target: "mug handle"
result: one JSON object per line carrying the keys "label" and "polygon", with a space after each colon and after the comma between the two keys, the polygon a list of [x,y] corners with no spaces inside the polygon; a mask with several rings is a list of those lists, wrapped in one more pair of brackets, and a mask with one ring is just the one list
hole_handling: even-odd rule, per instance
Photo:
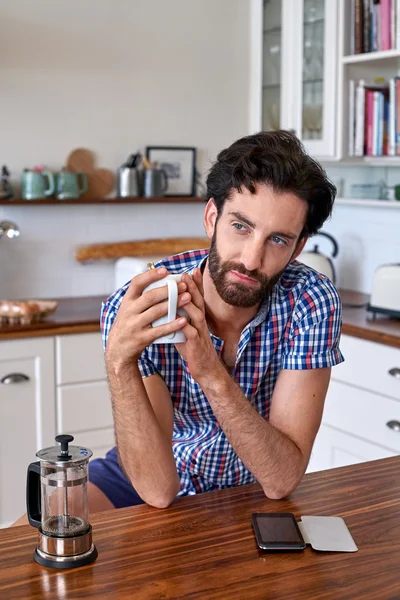
{"label": "mug handle", "polygon": [[[178,282],[174,279],[167,279],[166,283],[168,287],[168,323],[170,323],[176,319],[178,299]],[[174,339],[176,331],[166,336],[169,339]]]}
{"label": "mug handle", "polygon": [[81,185],[79,188],[79,194],[80,196],[87,192],[88,187],[87,178],[87,177],[85,173],[81,172],[77,172],[76,174],[79,179],[80,176],[81,181]]}
{"label": "mug handle", "polygon": [[48,187],[44,192],[46,197],[49,196],[53,195],[55,191],[55,186],[53,174],[49,171],[43,171],[42,174],[45,178],[46,176],[48,180]]}

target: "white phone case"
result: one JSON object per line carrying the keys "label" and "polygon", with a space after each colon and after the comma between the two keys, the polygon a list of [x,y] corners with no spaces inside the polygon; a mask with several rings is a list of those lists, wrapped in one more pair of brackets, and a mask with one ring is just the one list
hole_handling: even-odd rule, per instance
{"label": "white phone case", "polygon": [[298,524],[303,537],[306,544],[310,544],[314,550],[323,551],[354,552],[359,551],[344,520],[340,517],[310,516],[302,516]]}

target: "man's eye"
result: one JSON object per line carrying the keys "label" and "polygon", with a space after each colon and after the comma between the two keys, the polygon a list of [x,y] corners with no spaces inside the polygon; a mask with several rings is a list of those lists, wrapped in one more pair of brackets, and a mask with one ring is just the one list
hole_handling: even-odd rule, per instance
{"label": "man's eye", "polygon": [[241,231],[247,230],[246,229],[246,228],[243,224],[239,223],[234,223],[233,226],[236,230]]}
{"label": "man's eye", "polygon": [[287,242],[283,239],[277,236],[272,236],[271,239],[273,242],[274,243],[280,245],[287,245]]}

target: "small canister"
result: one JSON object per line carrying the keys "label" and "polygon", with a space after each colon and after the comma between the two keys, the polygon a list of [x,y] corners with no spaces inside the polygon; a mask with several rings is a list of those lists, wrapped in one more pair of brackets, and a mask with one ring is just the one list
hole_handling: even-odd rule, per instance
{"label": "small canister", "polygon": [[118,171],[118,197],[138,197],[142,195],[140,182],[141,178],[137,168],[121,167]]}

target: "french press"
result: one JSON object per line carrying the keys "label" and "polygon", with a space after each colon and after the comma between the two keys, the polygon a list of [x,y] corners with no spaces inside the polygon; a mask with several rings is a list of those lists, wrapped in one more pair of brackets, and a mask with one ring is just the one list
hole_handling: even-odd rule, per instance
{"label": "french press", "polygon": [[90,449],[78,446],[68,446],[75,439],[70,435],[59,435],[54,439],[62,445],[49,447],[36,452],[39,461],[30,464],[27,473],[27,512],[29,523],[39,529],[39,540],[34,555],[35,561],[44,566],[59,568],[71,568],[89,564],[97,558],[97,551],[92,541],[92,528],[88,520],[87,484],[88,480],[88,462],[93,453]]}

